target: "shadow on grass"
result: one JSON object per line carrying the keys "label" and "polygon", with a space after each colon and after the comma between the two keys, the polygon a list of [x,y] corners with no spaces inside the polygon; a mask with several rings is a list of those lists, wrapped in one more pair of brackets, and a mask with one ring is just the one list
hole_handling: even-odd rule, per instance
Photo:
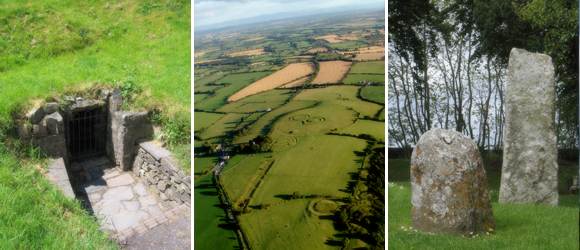
{"label": "shadow on grass", "polygon": [[281,195],[276,195],[273,197],[278,198],[285,200],[290,200],[292,196],[293,195],[289,195],[279,194]]}

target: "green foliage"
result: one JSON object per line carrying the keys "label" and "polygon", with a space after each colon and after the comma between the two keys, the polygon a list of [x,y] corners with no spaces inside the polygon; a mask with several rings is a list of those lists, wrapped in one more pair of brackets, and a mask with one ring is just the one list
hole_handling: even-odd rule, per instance
{"label": "green foliage", "polygon": [[124,98],[125,102],[126,105],[128,103],[127,102],[131,100],[132,96],[138,94],[141,90],[141,89],[135,81],[135,77],[130,76],[123,79],[125,80],[115,82],[115,87],[120,89],[121,90],[120,95]]}

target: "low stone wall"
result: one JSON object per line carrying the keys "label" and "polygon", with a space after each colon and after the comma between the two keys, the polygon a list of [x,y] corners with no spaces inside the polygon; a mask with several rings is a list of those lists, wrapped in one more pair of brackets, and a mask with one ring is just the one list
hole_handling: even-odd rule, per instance
{"label": "low stone wall", "polygon": [[29,112],[26,117],[32,126],[32,128],[25,124],[21,125],[16,129],[23,143],[28,144],[31,140],[34,145],[39,147],[43,152],[49,156],[58,157],[63,157],[65,162],[68,162],[68,158],[66,150],[66,142],[63,118],[58,111],[58,104],[55,102],[49,102],[42,106]]}
{"label": "low stone wall", "polygon": [[137,154],[133,163],[133,171],[136,177],[140,177],[142,182],[154,191],[159,197],[162,202],[165,202],[174,207],[184,204],[191,207],[191,176],[186,176],[171,156],[169,151],[150,142],[141,142],[136,145],[135,149]]}

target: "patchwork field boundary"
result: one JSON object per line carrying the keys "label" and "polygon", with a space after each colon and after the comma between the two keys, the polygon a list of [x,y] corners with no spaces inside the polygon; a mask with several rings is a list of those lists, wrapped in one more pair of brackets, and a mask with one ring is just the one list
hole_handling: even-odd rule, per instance
{"label": "patchwork field boundary", "polygon": [[[366,86],[364,86],[360,88],[359,89],[357,92],[357,96],[360,100],[368,102],[377,104],[382,106],[386,106],[385,105],[384,103],[377,102],[372,100],[366,99],[363,97],[362,97],[361,93],[363,88],[366,88]],[[381,108],[381,111],[379,111],[378,115],[380,115],[380,114],[382,110]],[[383,108],[384,110],[384,107]]]}
{"label": "patchwork field boundary", "polygon": [[[241,210],[249,206],[253,197],[261,182],[264,178],[271,168],[275,161],[272,154],[269,159],[260,165],[257,172],[252,177],[249,183],[246,187],[243,192],[238,199],[232,199],[228,193],[228,197],[232,202],[233,206],[231,207]],[[244,204],[244,206],[240,207],[241,204]]]}
{"label": "patchwork field boundary", "polygon": [[224,174],[228,172],[236,167],[244,161],[249,157],[250,157],[251,154],[249,154],[237,164],[235,165],[231,168],[224,172],[222,173]]}

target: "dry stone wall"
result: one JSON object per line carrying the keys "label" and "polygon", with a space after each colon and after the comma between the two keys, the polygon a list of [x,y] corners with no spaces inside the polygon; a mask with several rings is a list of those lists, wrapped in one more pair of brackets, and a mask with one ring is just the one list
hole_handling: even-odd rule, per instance
{"label": "dry stone wall", "polygon": [[66,141],[63,118],[58,111],[58,104],[55,102],[50,102],[45,105],[32,110],[25,116],[32,126],[25,124],[20,125],[17,129],[17,131],[21,139],[24,144],[32,143],[40,148],[46,155],[56,157],[63,157],[65,162],[68,162],[66,147]]}
{"label": "dry stone wall", "polygon": [[183,204],[191,206],[191,177],[186,175],[171,156],[169,151],[150,142],[139,142],[135,148],[137,152],[133,164],[133,171],[136,177],[140,177],[142,182],[155,192],[163,202],[169,203],[173,208]]}

